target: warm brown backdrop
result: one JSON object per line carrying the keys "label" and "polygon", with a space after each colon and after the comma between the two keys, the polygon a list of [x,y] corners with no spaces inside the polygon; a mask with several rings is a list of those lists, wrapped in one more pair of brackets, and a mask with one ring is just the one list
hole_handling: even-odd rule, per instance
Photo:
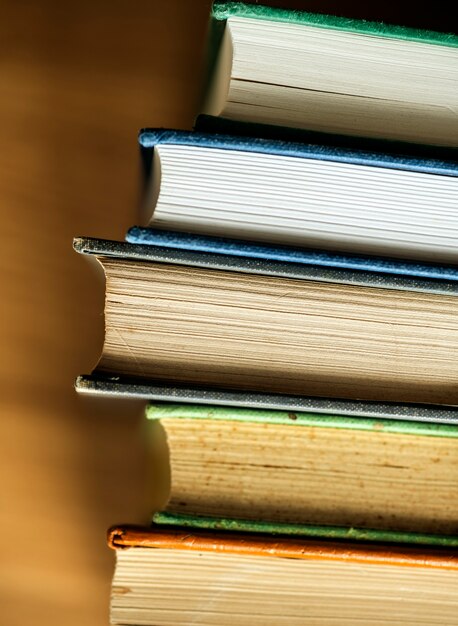
{"label": "warm brown backdrop", "polygon": [[[139,174],[136,134],[141,126],[191,127],[197,101],[209,0],[120,1],[80,0],[75,2],[4,0],[0,4],[0,176],[2,301],[0,381],[1,415],[0,455],[2,483],[1,502],[1,623],[10,626],[107,625],[108,599],[113,556],[105,546],[105,528],[114,522],[145,521],[152,506],[144,497],[145,438],[142,429],[141,404],[97,401],[75,397],[72,386],[75,375],[91,370],[101,349],[103,329],[103,289],[88,264],[71,250],[72,236],[81,234],[119,239],[135,221]],[[277,4],[388,20],[441,28],[446,20],[431,5],[413,15],[390,3],[299,2],[292,0]]]}

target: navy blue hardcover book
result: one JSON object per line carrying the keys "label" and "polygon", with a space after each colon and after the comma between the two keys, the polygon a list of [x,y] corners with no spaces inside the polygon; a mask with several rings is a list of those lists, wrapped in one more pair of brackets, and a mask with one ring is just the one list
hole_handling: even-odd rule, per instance
{"label": "navy blue hardcover book", "polygon": [[126,236],[128,242],[263,259],[456,281],[458,274],[458,164],[455,160],[369,150],[307,142],[184,131],[142,130],[139,137],[147,173],[147,182],[144,204],[148,229],[133,227]]}
{"label": "navy blue hardcover book", "polygon": [[360,150],[356,148],[332,146],[319,143],[308,143],[277,139],[270,139],[230,135],[223,133],[204,133],[192,131],[157,128],[146,128],[139,132],[138,140],[141,147],[146,150],[150,150],[159,145],[167,145],[198,146],[204,148],[210,148],[296,157],[363,165],[409,171],[432,173],[456,177],[458,173],[458,164],[454,159],[447,160],[436,158],[417,158],[411,155],[381,151]]}

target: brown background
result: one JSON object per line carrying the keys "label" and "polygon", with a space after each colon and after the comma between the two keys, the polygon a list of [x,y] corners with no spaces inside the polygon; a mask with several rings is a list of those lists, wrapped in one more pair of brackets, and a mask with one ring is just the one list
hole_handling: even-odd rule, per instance
{"label": "brown background", "polygon": [[[105,529],[114,522],[147,521],[154,501],[145,496],[145,439],[140,403],[104,402],[76,397],[72,387],[75,375],[92,370],[103,341],[103,289],[90,266],[71,250],[72,237],[79,234],[121,239],[129,225],[137,222],[136,207],[139,184],[139,162],[135,135],[141,126],[191,127],[199,91],[209,0],[40,2],[15,0],[0,2],[0,176],[2,301],[0,381],[1,415],[0,459],[1,467],[1,623],[10,626],[31,624],[103,626],[107,624],[109,587],[114,557],[105,546]],[[402,6],[382,3],[300,2],[273,3],[442,29],[446,19],[430,5],[411,16]]]}

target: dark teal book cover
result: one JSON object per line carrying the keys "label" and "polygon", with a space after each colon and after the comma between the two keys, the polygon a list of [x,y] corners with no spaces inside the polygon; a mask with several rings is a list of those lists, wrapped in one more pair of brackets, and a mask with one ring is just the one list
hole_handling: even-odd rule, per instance
{"label": "dark teal book cover", "polygon": [[458,47],[458,37],[453,33],[445,33],[375,22],[297,10],[264,6],[260,4],[246,4],[242,2],[224,2],[216,1],[213,5],[212,14],[213,18],[220,21],[224,21],[231,17],[241,17],[251,19],[271,21],[299,25],[312,26],[360,34],[439,45],[450,47]]}

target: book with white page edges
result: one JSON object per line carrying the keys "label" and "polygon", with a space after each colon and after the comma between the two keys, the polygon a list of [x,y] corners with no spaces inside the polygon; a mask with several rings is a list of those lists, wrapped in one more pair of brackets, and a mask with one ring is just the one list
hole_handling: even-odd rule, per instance
{"label": "book with white page edges", "polygon": [[212,67],[203,113],[239,121],[271,124],[337,134],[452,147],[458,147],[457,111],[458,107],[458,37],[454,35],[366,21],[234,2],[215,2],[213,6],[210,53]]}
{"label": "book with white page edges", "polygon": [[140,132],[139,140],[150,173],[145,201],[145,224],[158,230],[176,231],[262,243],[359,255],[365,255],[453,265],[458,263],[458,165],[456,161],[337,147],[319,144],[158,129]]}

